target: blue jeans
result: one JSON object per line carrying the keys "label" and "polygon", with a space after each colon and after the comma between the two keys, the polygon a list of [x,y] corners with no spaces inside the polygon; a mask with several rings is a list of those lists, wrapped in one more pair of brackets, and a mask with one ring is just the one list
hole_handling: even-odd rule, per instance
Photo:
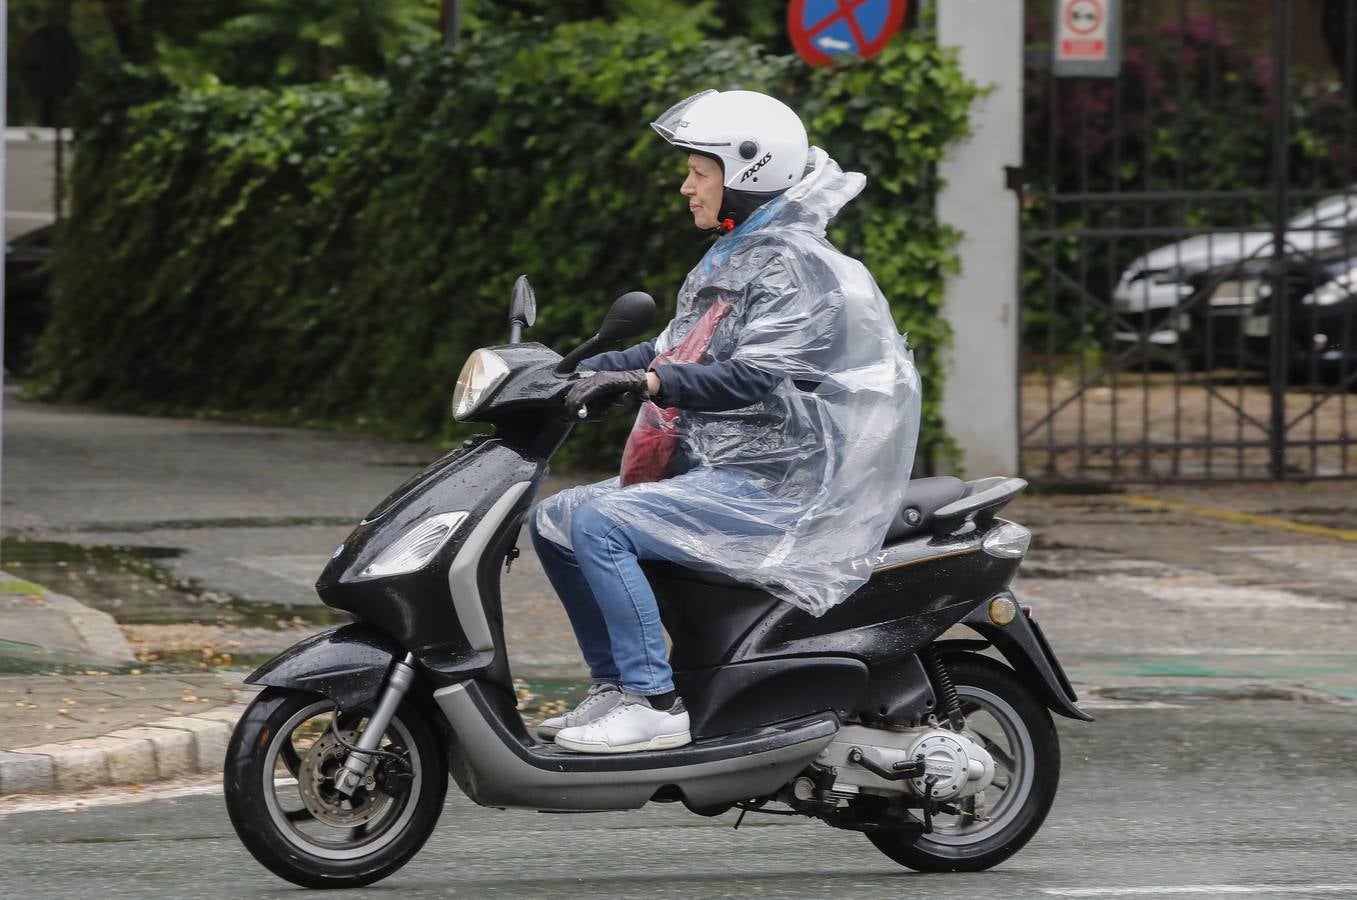
{"label": "blue jeans", "polygon": [[[547,577],[563,603],[594,682],[619,682],[627,692],[647,696],[675,690],[657,600],[640,566],[640,560],[665,560],[682,564],[693,562],[692,552],[656,536],[655,529],[629,515],[626,521],[617,521],[605,511],[618,508],[605,494],[573,509],[569,515],[572,550],[542,536],[536,514],[530,518],[530,535]],[[702,527],[728,534],[779,531],[775,523],[753,525],[747,520],[723,515],[707,507],[687,507],[672,495],[648,497],[643,484],[621,489],[626,495],[627,507],[644,512],[644,519]],[[752,480],[721,474],[722,487],[732,498],[756,496],[763,492]]]}

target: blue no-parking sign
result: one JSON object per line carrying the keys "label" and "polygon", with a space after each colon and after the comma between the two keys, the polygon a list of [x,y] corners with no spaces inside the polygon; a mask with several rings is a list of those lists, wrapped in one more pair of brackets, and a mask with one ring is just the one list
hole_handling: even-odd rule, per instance
{"label": "blue no-parking sign", "polygon": [[868,58],[881,51],[903,22],[909,6],[908,0],[792,0],[788,12],[788,28],[792,42],[801,57],[813,65],[829,65],[837,57],[847,55]]}

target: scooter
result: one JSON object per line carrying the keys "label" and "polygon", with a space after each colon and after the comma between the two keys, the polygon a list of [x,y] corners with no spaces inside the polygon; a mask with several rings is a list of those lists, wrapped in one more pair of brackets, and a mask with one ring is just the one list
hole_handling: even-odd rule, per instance
{"label": "scooter", "polygon": [[[671,640],[676,684],[689,710],[693,743],[676,749],[613,755],[580,755],[533,738],[519,713],[504,640],[500,577],[518,555],[519,532],[551,459],[580,418],[565,415],[563,398],[580,361],[602,346],[644,333],[654,316],[654,300],[638,291],[618,298],[595,336],[565,356],[521,337],[535,317],[535,298],[526,278],[519,278],[512,297],[510,344],[473,351],[457,381],[452,408],[457,420],[491,423],[496,433],[472,438],[413,477],[380,503],[335,551],[316,586],[325,604],[352,614],[354,621],[299,642],[251,674],[246,682],[263,686],[234,729],[225,760],[225,799],[237,836],[260,863],[294,884],[321,888],[364,886],[390,875],[411,859],[429,837],[444,805],[449,773],[468,798],[483,806],[573,812],[637,809],[651,802],[678,802],[703,817],[726,813],[802,815],[860,833],[892,860],[919,871],[978,871],[1005,861],[1037,833],[1056,795],[1061,754],[1050,712],[1089,722],[1038,624],[1008,588],[1029,545],[1030,531],[997,515],[1027,484],[1019,478],[917,478],[878,552],[855,563],[872,570],[868,583],[818,619],[745,582],[669,564],[646,564]],[[595,420],[608,410],[580,410]],[[963,625],[963,638],[944,634]]]}

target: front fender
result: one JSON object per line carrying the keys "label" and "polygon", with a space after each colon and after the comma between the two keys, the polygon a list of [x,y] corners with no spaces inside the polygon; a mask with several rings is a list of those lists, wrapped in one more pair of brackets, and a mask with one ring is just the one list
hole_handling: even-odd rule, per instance
{"label": "front fender", "polygon": [[386,681],[393,660],[404,655],[403,649],[388,636],[366,625],[348,624],[314,635],[292,646],[256,670],[245,679],[245,683],[307,691],[320,694],[332,700],[342,709],[358,708],[375,701]]}

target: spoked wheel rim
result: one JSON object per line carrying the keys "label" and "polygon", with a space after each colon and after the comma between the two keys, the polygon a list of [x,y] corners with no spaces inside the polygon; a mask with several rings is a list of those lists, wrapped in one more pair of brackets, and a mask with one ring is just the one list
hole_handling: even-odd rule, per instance
{"label": "spoked wheel rim", "polygon": [[994,693],[977,686],[961,684],[956,687],[967,722],[964,734],[986,748],[994,758],[995,772],[993,784],[982,792],[980,800],[969,798],[942,804],[958,813],[940,812],[933,816],[933,831],[920,839],[939,845],[962,847],[983,841],[1007,826],[1021,813],[1032,793],[1035,771],[1033,740],[1027,725],[1012,705]]}
{"label": "spoked wheel rim", "polygon": [[[282,837],[300,850],[323,859],[348,860],[373,854],[397,839],[414,814],[423,778],[422,764],[413,735],[398,716],[393,719],[382,739],[381,750],[397,745],[410,750],[408,757],[413,778],[396,797],[371,788],[355,791],[353,800],[343,800],[327,786],[345,753],[332,736],[331,719],[337,714],[333,703],[322,699],[299,710],[271,737],[262,769],[263,793],[270,818]],[[361,722],[343,719],[338,723],[340,731],[351,743]]]}

